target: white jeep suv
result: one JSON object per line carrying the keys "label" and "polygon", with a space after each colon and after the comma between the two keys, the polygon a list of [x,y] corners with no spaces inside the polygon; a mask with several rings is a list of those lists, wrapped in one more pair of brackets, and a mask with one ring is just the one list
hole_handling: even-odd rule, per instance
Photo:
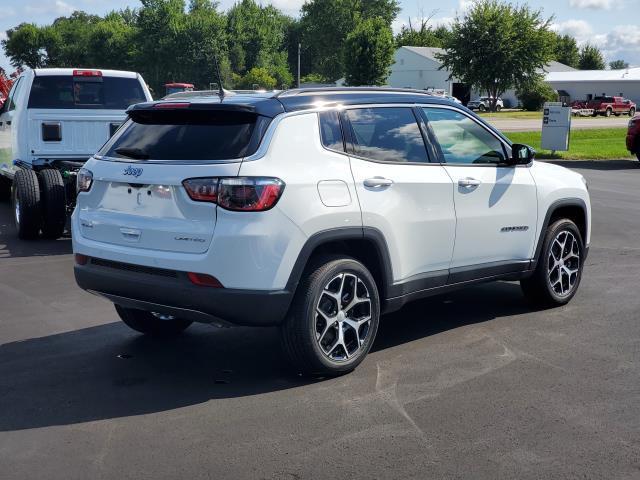
{"label": "white jeep suv", "polygon": [[180,333],[194,321],[220,325],[279,326],[284,349],[298,371],[316,374],[340,374],[354,369],[371,349],[382,313],[396,310],[412,300],[489,280],[520,280],[526,296],[551,306],[568,303],[578,288],[590,238],[590,202],[583,176],[558,166],[534,161],[531,148],[510,143],[504,136],[460,105],[413,90],[343,89],[296,90],[259,95],[214,96],[137,104],[128,110],[129,120],[79,172],[77,205],[72,220],[76,280],[82,288],[111,300],[124,323],[143,333],[162,336]]}

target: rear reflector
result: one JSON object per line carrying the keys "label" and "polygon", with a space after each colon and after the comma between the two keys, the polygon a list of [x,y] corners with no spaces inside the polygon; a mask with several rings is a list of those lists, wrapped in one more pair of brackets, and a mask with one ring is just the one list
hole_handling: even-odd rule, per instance
{"label": "rear reflector", "polygon": [[206,274],[202,274],[198,273],[188,272],[188,277],[191,282],[196,285],[201,286],[216,288],[224,288],[222,284],[214,277]]}
{"label": "rear reflector", "polygon": [[86,265],[88,262],[89,257],[86,256],[81,254],[75,254],[75,263],[79,265]]}
{"label": "rear reflector", "polygon": [[182,103],[176,102],[168,102],[166,103],[158,103],[154,105],[153,106],[154,109],[182,109],[189,108],[190,104],[191,103],[187,103],[183,102]]}
{"label": "rear reflector", "polygon": [[73,76],[84,77],[102,77],[102,72],[99,70],[74,70],[73,72]]}

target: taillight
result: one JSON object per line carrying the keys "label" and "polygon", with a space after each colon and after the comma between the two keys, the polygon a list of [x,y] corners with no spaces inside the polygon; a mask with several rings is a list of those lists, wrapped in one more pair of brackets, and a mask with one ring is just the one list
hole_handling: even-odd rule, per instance
{"label": "taillight", "polygon": [[265,211],[274,207],[282,195],[285,185],[281,179],[265,177],[240,177],[236,178],[199,178],[184,180],[183,185],[192,200],[215,203],[222,208],[233,211]]}
{"label": "taillight", "polygon": [[76,181],[77,191],[78,193],[83,192],[88,192],[91,188],[93,181],[93,175],[91,171],[82,167],[77,174]]}

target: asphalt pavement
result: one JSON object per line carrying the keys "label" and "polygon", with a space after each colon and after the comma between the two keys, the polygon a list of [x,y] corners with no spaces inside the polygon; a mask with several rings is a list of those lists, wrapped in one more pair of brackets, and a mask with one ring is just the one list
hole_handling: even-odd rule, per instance
{"label": "asphalt pavement", "polygon": [[569,306],[538,311],[526,303],[517,284],[504,282],[484,285],[415,303],[384,319],[373,351],[354,373],[335,379],[305,379],[289,372],[280,354],[275,329],[220,329],[198,324],[174,341],[157,341],[138,335],[119,322],[110,303],[79,290],[73,280],[70,240],[25,242],[16,240],[8,205],[0,204],[0,476],[3,480],[24,479],[427,479],[431,478],[514,479],[567,478],[640,479],[640,163],[629,161],[569,163],[588,178],[593,202],[594,223],[592,245],[580,290]]}
{"label": "asphalt pavement", "polygon": [[[630,119],[626,114],[619,117],[613,116],[609,118],[603,117],[589,118],[573,117],[571,123],[571,130],[612,128],[626,128]],[[520,119],[508,118],[504,119],[486,118],[489,122],[501,131],[541,131],[542,127],[542,119]],[[503,115],[507,116],[508,112]]]}

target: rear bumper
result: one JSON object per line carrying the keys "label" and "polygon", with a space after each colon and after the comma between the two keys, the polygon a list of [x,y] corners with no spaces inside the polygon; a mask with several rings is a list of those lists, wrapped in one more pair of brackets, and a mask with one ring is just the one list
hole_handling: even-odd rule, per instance
{"label": "rear bumper", "polygon": [[95,265],[91,261],[85,265],[75,265],[74,270],[76,281],[81,288],[108,299],[116,304],[126,307],[168,314],[198,322],[222,325],[229,324],[247,326],[270,326],[280,324],[286,315],[293,297],[292,293],[284,290],[273,291],[244,290],[203,287],[194,285],[189,281],[186,273],[163,270],[136,271],[136,265],[130,270],[120,267],[128,265],[112,266]]}

